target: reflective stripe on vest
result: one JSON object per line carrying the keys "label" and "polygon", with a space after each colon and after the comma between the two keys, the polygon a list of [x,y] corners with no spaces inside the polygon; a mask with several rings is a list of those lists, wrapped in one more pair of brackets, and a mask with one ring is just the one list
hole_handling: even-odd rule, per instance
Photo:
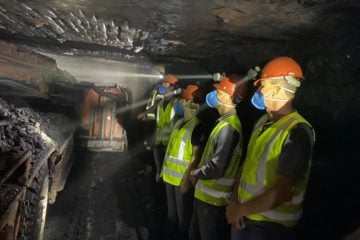
{"label": "reflective stripe on vest", "polygon": [[[240,182],[238,192],[240,202],[246,202],[263,193],[267,187],[275,181],[276,173],[276,168],[283,144],[287,137],[290,130],[299,123],[305,123],[311,125],[296,112],[288,115],[274,123],[267,129],[259,135],[263,125],[267,120],[266,116],[261,118],[256,125],[250,139],[247,157],[245,161],[243,172]],[[301,205],[304,195],[309,172],[308,167],[305,178],[301,180],[294,186],[292,200],[269,211],[253,214],[246,217],[255,220],[261,220],[277,222],[287,226],[293,226],[301,216]]]}
{"label": "reflective stripe on vest", "polygon": [[192,153],[193,147],[191,141],[192,132],[199,123],[199,121],[197,118],[193,118],[190,120],[181,127],[183,120],[182,118],[176,123],[172,133],[170,139],[164,160],[162,171],[161,175],[164,181],[175,186],[180,186],[184,175],[188,168],[192,157],[193,151]]}
{"label": "reflective stripe on vest", "polygon": [[172,129],[173,129],[174,125],[175,118],[176,118],[174,109],[173,107],[176,100],[172,99],[166,106],[164,111],[164,109],[163,104],[164,100],[162,100],[158,103],[157,108],[156,120],[157,126],[155,134],[155,144],[157,145],[161,143],[162,144],[166,146],[168,143]]}
{"label": "reflective stripe on vest", "polygon": [[232,192],[227,192],[215,190],[216,189],[210,188],[208,187],[201,182],[199,182],[196,184],[196,188],[201,190],[201,192],[205,193],[215,198],[223,198],[225,199],[229,197],[231,193]]}
{"label": "reflective stripe on vest", "polygon": [[272,211],[262,212],[261,215],[271,219],[273,219],[277,221],[296,221],[300,219],[302,214],[301,208],[300,210],[294,213],[290,214],[283,213],[275,211]]}
{"label": "reflective stripe on vest", "polygon": [[195,187],[195,198],[216,206],[225,206],[225,199],[229,197],[230,193],[232,192],[232,188],[234,184],[234,181],[239,164],[242,150],[242,137],[241,124],[236,114],[234,114],[221,120],[215,127],[212,131],[205,147],[200,164],[200,167],[205,165],[212,160],[214,153],[216,144],[216,140],[218,135],[223,127],[227,126],[231,126],[233,128],[240,134],[238,143],[237,143],[233,152],[230,160],[224,172],[224,176],[218,179],[204,180],[199,179]]}

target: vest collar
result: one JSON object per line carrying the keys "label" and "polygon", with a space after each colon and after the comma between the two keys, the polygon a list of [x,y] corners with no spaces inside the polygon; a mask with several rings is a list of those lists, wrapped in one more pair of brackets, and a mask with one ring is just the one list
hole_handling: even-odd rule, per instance
{"label": "vest collar", "polygon": [[236,115],[236,109],[234,109],[221,116],[217,119],[217,122],[219,122],[230,116],[235,115]]}

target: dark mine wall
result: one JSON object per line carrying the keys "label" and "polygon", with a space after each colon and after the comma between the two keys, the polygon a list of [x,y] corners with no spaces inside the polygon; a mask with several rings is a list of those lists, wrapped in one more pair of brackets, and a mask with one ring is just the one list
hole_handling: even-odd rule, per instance
{"label": "dark mine wall", "polygon": [[350,14],[347,18],[342,18],[334,28],[334,33],[330,34],[323,33],[323,37],[309,40],[300,39],[295,43],[292,54],[302,64],[306,78],[298,93],[296,101],[297,108],[312,124],[316,132],[316,142],[309,185],[304,208],[304,215],[300,227],[300,232],[304,239],[339,239],[358,228],[360,223],[359,212],[359,189],[358,184],[360,179],[359,162],[360,149],[358,143],[360,116],[359,112],[360,106],[360,84],[358,76],[360,72],[360,18]]}

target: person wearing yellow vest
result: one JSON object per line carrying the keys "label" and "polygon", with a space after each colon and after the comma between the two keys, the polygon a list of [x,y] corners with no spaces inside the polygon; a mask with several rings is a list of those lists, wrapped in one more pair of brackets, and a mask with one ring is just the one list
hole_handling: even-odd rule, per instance
{"label": "person wearing yellow vest", "polygon": [[266,114],[258,120],[252,132],[248,146],[247,155],[243,166],[238,188],[235,189],[235,193],[238,197],[238,201],[229,200],[227,205],[226,216],[229,224],[232,224],[232,240],[255,239],[259,240],[270,239],[280,240],[285,239],[295,239],[293,229],[301,216],[301,206],[308,181],[311,155],[315,139],[315,134],[311,126],[294,108],[293,101],[297,89],[304,78],[300,65],[290,57],[278,57],[267,63],[262,70],[261,78],[254,83],[258,88],[252,98],[252,104],[259,109],[266,110]]}
{"label": "person wearing yellow vest", "polygon": [[193,191],[191,191],[190,184],[188,177],[189,169],[192,169],[199,161],[201,155],[202,143],[204,140],[202,136],[203,129],[199,119],[195,117],[200,107],[201,95],[201,91],[199,87],[195,85],[188,85],[184,90],[179,101],[175,103],[174,107],[176,114],[183,117],[177,121],[172,131],[165,156],[161,175],[166,187],[167,207],[167,219],[165,226],[168,237],[185,240],[188,238],[188,231],[192,213]]}
{"label": "person wearing yellow vest", "polygon": [[161,96],[166,96],[155,105],[149,109],[138,115],[138,119],[144,119],[146,115],[150,112],[155,112],[156,118],[155,143],[154,150],[154,157],[156,172],[156,181],[159,182],[160,178],[160,172],[168,142],[169,142],[169,138],[175,123],[178,118],[175,113],[174,106],[176,99],[174,94],[168,95],[167,94],[174,90],[178,80],[174,75],[168,74],[165,78],[163,82],[159,87],[158,92]]}
{"label": "person wearing yellow vest", "polygon": [[207,104],[212,108],[216,108],[220,115],[208,139],[202,155],[200,163],[196,169],[190,172],[190,177],[193,181],[197,180],[195,187],[194,200],[194,208],[191,226],[189,232],[190,239],[212,240],[227,239],[230,235],[230,230],[226,222],[225,213],[225,199],[231,194],[234,183],[235,176],[238,170],[242,148],[242,133],[241,124],[236,112],[233,100],[236,84],[231,82],[229,78],[225,78],[217,84],[214,84],[215,90],[207,94],[206,99]]}

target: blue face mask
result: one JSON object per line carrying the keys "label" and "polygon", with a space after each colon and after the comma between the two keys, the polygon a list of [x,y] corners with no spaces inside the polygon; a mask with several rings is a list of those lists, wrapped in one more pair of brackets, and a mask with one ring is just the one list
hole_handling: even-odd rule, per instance
{"label": "blue face mask", "polygon": [[217,91],[215,90],[210,92],[206,95],[206,102],[209,107],[214,108],[218,105]]}
{"label": "blue face mask", "polygon": [[183,116],[184,114],[184,110],[185,112],[183,104],[179,103],[180,102],[175,102],[174,105],[174,109],[175,113],[179,116]]}
{"label": "blue face mask", "polygon": [[168,88],[162,85],[160,86],[159,86],[158,90],[159,94],[163,95],[169,92]]}
{"label": "blue face mask", "polygon": [[258,89],[254,94],[251,99],[251,101],[254,107],[255,107],[260,110],[265,110],[266,108],[264,96]]}

